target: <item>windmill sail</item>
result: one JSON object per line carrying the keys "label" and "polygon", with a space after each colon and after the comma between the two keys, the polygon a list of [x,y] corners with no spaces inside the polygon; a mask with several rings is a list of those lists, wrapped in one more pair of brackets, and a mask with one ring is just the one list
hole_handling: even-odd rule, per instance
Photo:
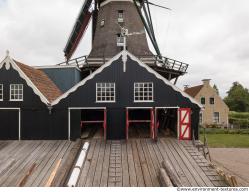
{"label": "windmill sail", "polygon": [[76,21],[72,31],[65,48],[64,51],[66,59],[69,60],[75,51],[78,45],[86,30],[90,21],[92,14],[92,12],[90,12],[90,8],[92,4],[93,0],[86,0],[84,4]]}

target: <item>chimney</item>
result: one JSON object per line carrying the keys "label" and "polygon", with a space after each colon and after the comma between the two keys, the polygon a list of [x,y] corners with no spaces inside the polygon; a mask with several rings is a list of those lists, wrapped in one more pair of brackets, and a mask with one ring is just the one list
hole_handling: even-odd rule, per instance
{"label": "chimney", "polygon": [[204,86],[206,86],[210,85],[210,83],[211,79],[203,79],[202,81]]}

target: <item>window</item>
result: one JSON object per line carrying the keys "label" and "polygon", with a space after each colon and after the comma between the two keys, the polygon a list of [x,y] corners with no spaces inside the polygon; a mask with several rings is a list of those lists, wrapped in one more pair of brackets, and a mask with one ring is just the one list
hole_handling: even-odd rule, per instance
{"label": "window", "polygon": [[153,102],[153,83],[151,82],[147,83],[134,83],[134,102]]}
{"label": "window", "polygon": [[205,105],[205,97],[201,97],[201,104],[204,105]]}
{"label": "window", "polygon": [[0,84],[0,101],[3,101],[3,84]]}
{"label": "window", "polygon": [[214,103],[214,97],[210,97],[210,104],[213,105]]}
{"label": "window", "polygon": [[118,10],[118,21],[119,23],[123,23],[124,21],[124,11],[122,10]]}
{"label": "window", "polygon": [[213,115],[213,122],[215,123],[219,123],[220,119],[219,118],[219,112],[214,112]]}
{"label": "window", "polygon": [[203,122],[203,114],[204,113],[200,112],[199,117],[199,124],[202,124]]}
{"label": "window", "polygon": [[120,35],[122,34],[117,34],[117,46],[124,46],[124,37],[122,36]]}
{"label": "window", "polygon": [[23,85],[21,84],[11,84],[10,87],[10,101],[22,101],[23,99]]}
{"label": "window", "polygon": [[115,83],[97,83],[96,86],[96,102],[115,102]]}
{"label": "window", "polygon": [[105,22],[104,18],[103,20],[102,18],[100,25],[102,28],[104,26]]}

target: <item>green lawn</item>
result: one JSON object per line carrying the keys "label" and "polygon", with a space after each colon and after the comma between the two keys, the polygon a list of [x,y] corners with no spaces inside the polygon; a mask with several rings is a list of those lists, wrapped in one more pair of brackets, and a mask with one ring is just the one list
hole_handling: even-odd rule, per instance
{"label": "green lawn", "polygon": [[[211,147],[217,147],[223,148],[223,147],[227,148],[231,147],[238,148],[249,148],[249,135],[247,134],[206,134],[207,136],[208,142],[208,146]],[[203,136],[201,133],[201,139],[203,142]]]}

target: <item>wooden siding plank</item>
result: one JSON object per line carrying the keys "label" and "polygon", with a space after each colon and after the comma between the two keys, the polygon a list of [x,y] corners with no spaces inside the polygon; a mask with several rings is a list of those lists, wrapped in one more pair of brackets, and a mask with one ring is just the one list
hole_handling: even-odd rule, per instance
{"label": "wooden siding plank", "polygon": [[141,166],[138,154],[137,145],[136,147],[136,142],[133,138],[131,141],[133,154],[135,169],[137,177],[137,181],[138,187],[144,187],[145,185],[144,179]]}
{"label": "wooden siding plank", "polygon": [[182,168],[182,169],[188,180],[190,184],[190,186],[195,186],[193,187],[200,186],[205,186],[205,184],[198,176],[197,172],[193,170],[195,168],[191,166],[183,153],[180,153],[179,149],[174,149],[176,148],[172,145],[171,144],[169,140],[171,139],[169,138],[167,139],[162,139],[163,144],[164,143],[168,146],[172,153],[175,157],[176,160]]}
{"label": "wooden siding plank", "polygon": [[[182,169],[176,160],[174,156],[170,150],[169,149],[167,145],[164,145],[164,143],[162,143],[162,139],[159,139],[158,144],[159,150],[160,150],[162,155],[164,159],[170,162],[172,166],[175,170],[178,176],[184,185],[185,186],[190,186],[190,184],[186,176],[182,170]],[[166,139],[168,139],[167,137]]]}
{"label": "wooden siding plank", "polygon": [[184,148],[180,143],[173,140],[171,140],[171,142],[175,142],[174,143],[177,148],[177,145],[180,152],[180,149],[187,158],[187,160],[188,158],[191,165],[192,165],[197,172],[204,182],[206,186],[211,187],[215,186],[213,184],[208,178],[202,170],[196,163],[191,156]]}
{"label": "wooden siding plank", "polygon": [[157,176],[158,174],[158,170],[156,170],[156,162],[153,162],[152,157],[150,155],[148,147],[146,143],[146,139],[141,139],[141,144],[144,154],[147,164],[149,172],[149,173],[151,177],[152,186],[154,187],[158,187],[160,186],[159,181]]}
{"label": "wooden siding plank", "polygon": [[84,187],[88,176],[88,174],[91,164],[93,157],[94,152],[96,145],[97,141],[95,140],[91,140],[88,153],[82,170],[81,172],[77,186],[82,187]]}
{"label": "wooden siding plank", "polygon": [[150,187],[154,186],[152,184],[151,174],[150,174],[147,162],[145,158],[145,157],[140,141],[141,143],[141,139],[137,139],[136,141],[137,147],[140,163],[142,169],[145,185],[146,187]]}
{"label": "wooden siding plank", "polygon": [[99,153],[101,142],[102,141],[98,140],[97,141],[94,152],[93,157],[91,161],[91,165],[87,176],[85,187],[90,187],[92,186],[94,177],[97,164],[97,160],[99,155]]}
{"label": "wooden siding plank", "polygon": [[110,155],[111,141],[107,141],[106,144],[104,157],[103,164],[101,179],[100,186],[102,187],[106,187],[108,186],[108,182],[109,164]]}
{"label": "wooden siding plank", "polygon": [[131,140],[128,140],[126,146],[127,144],[127,150],[128,166],[129,167],[128,170],[129,170],[130,184],[131,187],[137,187],[138,185],[137,181],[137,177],[135,169],[135,165],[134,160],[132,148]]}
{"label": "wooden siding plank", "polygon": [[129,173],[128,158],[127,150],[127,146],[125,142],[123,140],[122,145],[122,171],[123,175],[122,180],[122,186],[124,187],[128,187],[130,186]]}
{"label": "wooden siding plank", "polygon": [[104,140],[103,139],[100,145],[100,149],[98,158],[97,162],[97,166],[95,172],[95,174],[93,182],[93,186],[100,186],[101,180],[102,172],[104,157],[105,149],[106,145]]}

